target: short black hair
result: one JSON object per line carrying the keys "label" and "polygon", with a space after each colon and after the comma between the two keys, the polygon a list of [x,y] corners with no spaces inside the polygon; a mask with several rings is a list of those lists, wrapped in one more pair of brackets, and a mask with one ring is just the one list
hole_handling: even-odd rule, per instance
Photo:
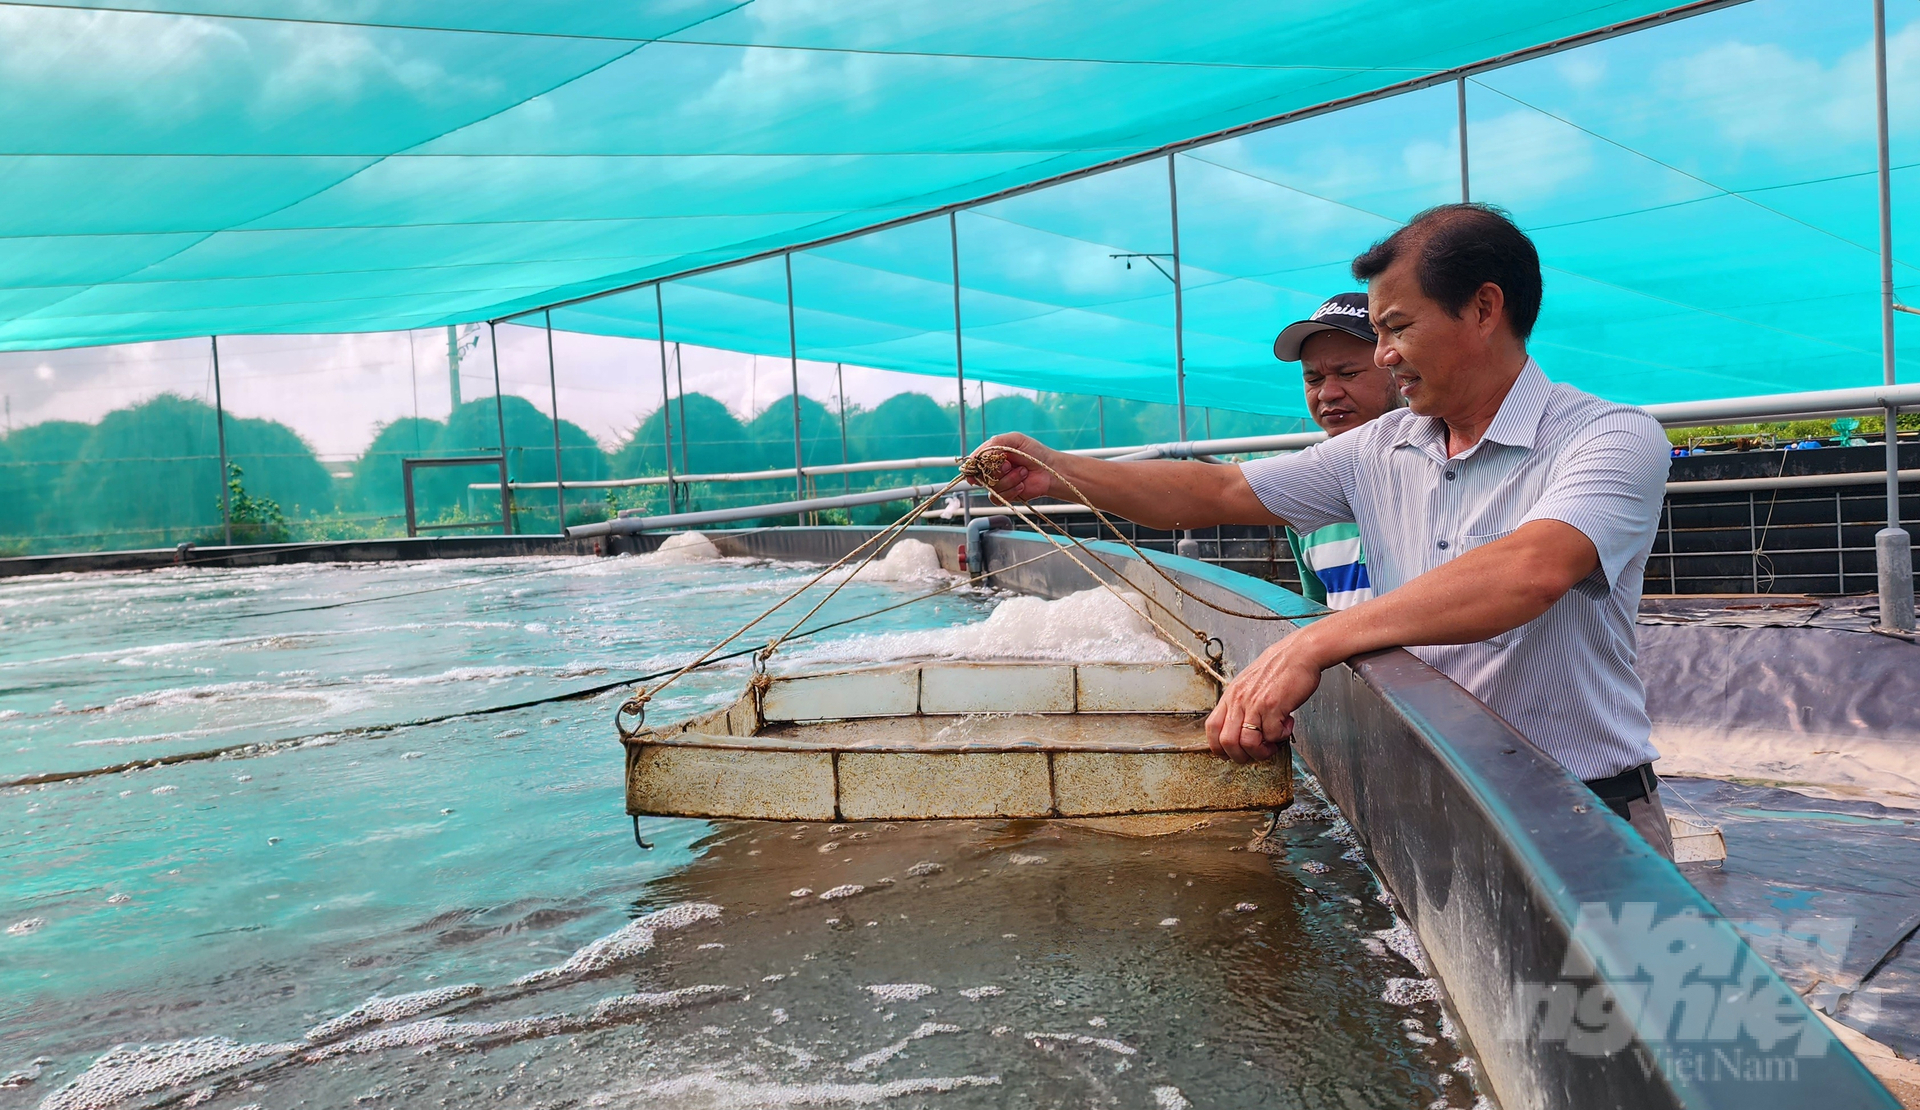
{"label": "short black hair", "polygon": [[1407,252],[1415,253],[1415,273],[1423,293],[1456,317],[1484,284],[1493,283],[1503,291],[1507,319],[1516,336],[1523,341],[1529,337],[1540,311],[1543,284],[1537,248],[1502,209],[1488,204],[1454,203],[1431,207],[1357,257],[1352,264],[1353,277],[1367,283],[1385,271]]}

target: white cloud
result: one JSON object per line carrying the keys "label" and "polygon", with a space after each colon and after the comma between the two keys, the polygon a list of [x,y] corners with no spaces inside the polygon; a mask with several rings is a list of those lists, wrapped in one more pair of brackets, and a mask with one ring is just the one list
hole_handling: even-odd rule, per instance
{"label": "white cloud", "polygon": [[[1685,101],[1709,121],[1723,139],[1739,147],[1804,148],[1810,136],[1834,137],[1853,142],[1872,142],[1875,126],[1872,44],[1864,43],[1830,63],[1795,52],[1783,44],[1729,41],[1665,65],[1656,72],[1654,84],[1664,96]],[[1896,131],[1920,129],[1920,22],[1915,22],[1889,36],[1887,47],[1891,124]]]}

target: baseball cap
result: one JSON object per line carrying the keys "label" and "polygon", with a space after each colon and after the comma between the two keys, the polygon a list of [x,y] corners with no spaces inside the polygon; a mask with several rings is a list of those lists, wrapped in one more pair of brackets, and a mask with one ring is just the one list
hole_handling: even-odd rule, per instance
{"label": "baseball cap", "polygon": [[1312,335],[1323,331],[1338,330],[1372,343],[1376,341],[1376,333],[1369,320],[1367,294],[1362,291],[1339,294],[1327,300],[1308,319],[1289,324],[1274,341],[1274,354],[1280,361],[1299,361],[1303,342]]}

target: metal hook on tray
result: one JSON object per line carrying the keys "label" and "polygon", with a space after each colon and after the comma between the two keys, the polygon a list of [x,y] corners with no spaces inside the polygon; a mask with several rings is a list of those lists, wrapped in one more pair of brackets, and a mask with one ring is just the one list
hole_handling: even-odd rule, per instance
{"label": "metal hook on tray", "polygon": [[654,846],[645,841],[641,836],[638,824],[639,818],[637,814],[632,816],[634,840],[640,848],[651,851]]}
{"label": "metal hook on tray", "polygon": [[1208,659],[1217,668],[1222,664],[1224,657],[1224,641],[1218,636],[1208,636],[1205,641],[1203,650]]}

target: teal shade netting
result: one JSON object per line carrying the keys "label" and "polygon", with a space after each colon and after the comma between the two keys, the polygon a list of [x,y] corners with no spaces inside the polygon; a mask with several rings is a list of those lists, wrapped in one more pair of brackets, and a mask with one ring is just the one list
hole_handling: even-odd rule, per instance
{"label": "teal shade netting", "polygon": [[[1547,5],[1519,0],[955,5],[925,2],[442,3],[371,0],[351,7],[234,0],[131,11],[59,5],[0,8],[0,349],[31,349],[215,334],[383,330],[495,318],[883,224],[1654,13],[1661,2]],[[1471,196],[1506,206],[1535,235],[1547,266],[1547,305],[1532,346],[1551,375],[1622,400],[1649,402],[1867,384],[1880,380],[1871,7],[1867,1],[1757,0],[1477,74],[1466,85]],[[953,237],[958,240],[962,345],[969,376],[1039,389],[1172,401],[1174,325],[1168,162],[1160,158],[960,210],[951,231],[944,213],[792,255],[799,357],[950,376],[956,363]],[[1351,284],[1347,261],[1418,209],[1461,196],[1456,89],[1447,81],[1176,154],[1188,405],[1298,415],[1299,385],[1268,349],[1276,328]],[[788,354],[786,264],[779,256],[667,282],[661,296],[669,339],[771,355]],[[1920,114],[1920,12],[1890,12],[1896,259],[1912,255]],[[652,339],[657,306],[650,286],[553,311],[555,328]],[[1897,287],[1920,284],[1902,261]]]}

